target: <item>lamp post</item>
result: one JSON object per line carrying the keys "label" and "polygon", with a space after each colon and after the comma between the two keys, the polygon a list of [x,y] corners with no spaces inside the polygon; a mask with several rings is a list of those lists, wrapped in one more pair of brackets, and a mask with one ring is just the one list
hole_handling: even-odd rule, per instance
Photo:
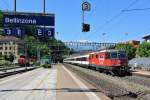
{"label": "lamp post", "polygon": [[125,34],[125,40],[126,38],[128,35],[128,34],[127,32],[123,34]]}
{"label": "lamp post", "polygon": [[[127,47],[128,43],[126,41],[125,46],[126,52],[127,60],[128,62],[128,56]],[[125,34],[125,40],[128,35],[127,31]]]}
{"label": "lamp post", "polygon": [[103,44],[105,41],[105,37],[106,33],[102,33],[103,39]]}

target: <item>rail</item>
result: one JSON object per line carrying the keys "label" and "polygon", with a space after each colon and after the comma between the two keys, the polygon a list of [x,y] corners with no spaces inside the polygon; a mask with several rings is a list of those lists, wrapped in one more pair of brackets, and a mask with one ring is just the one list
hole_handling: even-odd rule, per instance
{"label": "rail", "polygon": [[88,82],[95,86],[96,87],[102,92],[104,93],[109,97],[113,99],[115,98],[119,100],[129,100],[127,99],[134,100],[140,98],[142,98],[146,96],[144,95],[150,93],[150,89],[146,87],[148,86],[146,84],[146,86],[142,84],[138,84],[134,82],[128,81],[128,78],[127,80],[123,80],[123,79],[119,77],[115,77],[103,74],[103,73],[96,72],[92,70],[88,69],[87,69],[73,65],[68,64],[64,64],[65,68],[66,67],[73,72],[77,74]]}
{"label": "rail", "polygon": [[17,73],[31,70],[39,67],[34,66],[26,67],[12,65],[10,66],[0,66],[0,78],[3,77],[11,75]]}

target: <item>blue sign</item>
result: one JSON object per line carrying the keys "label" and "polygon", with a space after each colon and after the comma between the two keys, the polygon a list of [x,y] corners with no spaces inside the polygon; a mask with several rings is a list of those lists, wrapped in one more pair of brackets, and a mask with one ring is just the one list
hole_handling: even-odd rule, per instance
{"label": "blue sign", "polygon": [[40,37],[43,37],[44,36],[44,32],[43,28],[36,28],[36,35]]}
{"label": "blue sign", "polygon": [[4,34],[8,36],[16,36],[20,37],[24,35],[24,33],[23,29],[19,28],[5,28],[4,30]]}
{"label": "blue sign", "polygon": [[42,27],[37,27],[35,32],[36,36],[41,37],[54,37],[54,32],[55,34],[54,28],[48,28],[44,27],[46,28]]}
{"label": "blue sign", "polygon": [[21,28],[14,28],[13,32],[15,36],[19,36],[20,37],[24,35],[24,30]]}
{"label": "blue sign", "polygon": [[54,37],[55,33],[55,32],[54,28],[47,28],[45,34],[49,37]]}
{"label": "blue sign", "polygon": [[55,19],[54,15],[37,16],[25,15],[12,15],[4,14],[3,19],[4,26],[5,25],[10,25],[8,24],[19,25],[36,25],[51,26],[55,26]]}
{"label": "blue sign", "polygon": [[11,36],[13,33],[12,29],[10,28],[5,28],[4,31],[5,35]]}

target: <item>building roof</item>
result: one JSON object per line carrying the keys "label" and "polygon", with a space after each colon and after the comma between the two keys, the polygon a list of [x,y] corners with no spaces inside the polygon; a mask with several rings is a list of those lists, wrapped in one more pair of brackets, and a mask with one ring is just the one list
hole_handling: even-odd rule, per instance
{"label": "building roof", "polygon": [[22,43],[24,42],[20,39],[16,37],[12,36],[0,36],[0,42],[8,42],[12,41],[15,42]]}
{"label": "building roof", "polygon": [[148,36],[143,37],[143,39],[149,39],[150,37],[150,35],[146,35]]}

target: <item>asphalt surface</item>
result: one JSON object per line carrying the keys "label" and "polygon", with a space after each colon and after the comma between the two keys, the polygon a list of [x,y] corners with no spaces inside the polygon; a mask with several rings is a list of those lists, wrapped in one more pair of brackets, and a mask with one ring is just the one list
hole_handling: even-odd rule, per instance
{"label": "asphalt surface", "polygon": [[69,70],[64,66],[61,64],[57,64],[59,65],[54,65],[53,67],[49,69],[45,69],[41,68],[35,69],[31,71],[10,76],[3,78],[0,79],[0,100],[111,100],[99,91],[94,87],[81,78],[77,75]]}
{"label": "asphalt surface", "polygon": [[57,77],[57,88],[58,90],[56,96],[57,100],[111,100],[107,97],[93,86],[84,80],[76,74],[67,69],[66,67],[60,64],[61,65],[57,65],[58,72]]}
{"label": "asphalt surface", "polygon": [[27,72],[22,74],[15,75],[11,77],[3,79],[0,80],[0,100],[56,100],[56,90],[55,92],[56,87],[57,75],[57,70],[55,68],[51,69],[44,69],[40,68],[32,71]]}

